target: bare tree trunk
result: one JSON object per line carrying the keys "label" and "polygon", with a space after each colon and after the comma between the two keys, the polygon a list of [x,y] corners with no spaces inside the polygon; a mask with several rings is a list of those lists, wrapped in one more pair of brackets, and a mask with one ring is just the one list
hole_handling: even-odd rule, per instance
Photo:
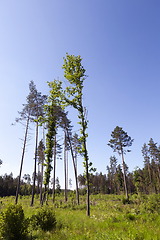
{"label": "bare tree trunk", "polygon": [[156,158],[157,166],[158,172],[158,176],[159,188],[159,193],[160,191],[160,174],[159,163],[157,157]]}
{"label": "bare tree trunk", "polygon": [[39,172],[40,167],[38,162],[38,167],[37,180],[37,197],[38,199],[39,189],[39,176],[40,170]]}
{"label": "bare tree trunk", "polygon": [[26,129],[24,142],[22,155],[21,162],[20,171],[18,179],[17,189],[16,192],[16,197],[15,202],[17,205],[18,200],[18,196],[19,192],[20,182],[22,170],[24,156],[26,143],[27,139],[27,136],[29,124],[30,116],[30,112],[29,112],[27,120]]}
{"label": "bare tree trunk", "polygon": [[75,160],[76,172],[77,170],[77,152],[76,147],[77,143],[77,139],[76,138],[74,143],[75,153]]}
{"label": "bare tree trunk", "polygon": [[150,181],[152,192],[153,194],[153,187],[152,182],[150,169],[148,156],[147,158],[147,162],[149,174]]}
{"label": "bare tree trunk", "polygon": [[[42,193],[43,179],[43,171],[44,157],[41,164],[41,180],[40,193],[40,204],[42,201]],[[44,128],[44,124],[43,127],[43,140],[44,148],[43,153],[45,149],[45,139]],[[44,155],[45,157],[45,154]]]}
{"label": "bare tree trunk", "polygon": [[48,187],[47,196],[47,201],[48,203],[49,191],[49,185],[48,183]]}
{"label": "bare tree trunk", "polygon": [[[36,124],[36,139],[35,154],[34,169],[34,177],[33,181],[32,194],[31,202],[30,206],[33,206],[34,199],[35,187],[36,173],[36,168],[37,156],[37,152],[38,138],[38,121]],[[38,120],[38,117],[37,118]]]}
{"label": "bare tree trunk", "polygon": [[126,182],[126,178],[124,166],[124,162],[123,151],[121,147],[122,161],[123,168],[124,182],[125,189],[127,200],[129,200],[128,195],[127,187]]}
{"label": "bare tree trunk", "polygon": [[69,135],[67,127],[66,129],[67,137],[68,139],[71,152],[71,153],[73,164],[75,176],[76,186],[76,191],[77,205],[79,205],[79,198],[78,185],[77,174],[76,165],[75,164],[73,151],[71,141]]}
{"label": "bare tree trunk", "polygon": [[54,204],[55,194],[55,175],[56,161],[56,135],[55,133],[54,140],[54,161],[53,165],[54,163],[53,170],[53,202]]}
{"label": "bare tree trunk", "polygon": [[68,148],[66,151],[66,164],[67,178],[66,182],[67,180],[67,191],[68,189],[68,181],[69,183],[68,176]]}
{"label": "bare tree trunk", "polygon": [[67,181],[66,176],[66,133],[65,131],[64,144],[64,169],[65,183],[65,202],[67,202],[67,185],[66,187],[67,183],[66,179]]}
{"label": "bare tree trunk", "polygon": [[89,189],[90,191],[89,186],[89,179],[88,164],[88,158],[86,144],[86,139],[85,128],[84,119],[84,115],[82,114],[83,115],[82,120],[82,127],[83,141],[84,153],[84,157],[86,165],[86,172],[87,188],[87,216],[90,216],[90,209],[89,194],[90,194]]}

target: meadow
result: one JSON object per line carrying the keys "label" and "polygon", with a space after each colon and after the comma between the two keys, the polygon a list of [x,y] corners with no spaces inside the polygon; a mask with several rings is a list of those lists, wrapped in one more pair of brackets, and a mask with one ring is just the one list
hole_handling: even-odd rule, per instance
{"label": "meadow", "polygon": [[[140,195],[135,194],[129,197],[129,203],[123,195],[110,195],[112,194],[105,195],[99,194],[90,196],[90,207],[91,213],[90,217],[86,217],[86,196],[80,196],[80,205],[76,206],[76,198],[74,194],[69,194],[67,203],[64,202],[64,196],[62,195],[57,196],[53,205],[51,197],[49,195],[48,206],[55,213],[56,223],[55,227],[49,231],[45,231],[40,228],[34,228],[31,222],[28,227],[28,239],[57,239],[74,239],[92,239],[96,240],[105,239],[115,239],[120,240],[127,239],[139,240],[146,239],[144,240],[151,239],[156,240],[160,239],[160,194]],[[33,207],[30,207],[30,196],[20,196],[18,202],[21,204],[24,211],[25,218],[30,219],[41,207],[38,199],[35,198]],[[2,213],[6,207],[11,203],[14,203],[15,198],[13,197],[4,197],[0,199],[0,212]],[[1,237],[0,239],[5,239]]]}

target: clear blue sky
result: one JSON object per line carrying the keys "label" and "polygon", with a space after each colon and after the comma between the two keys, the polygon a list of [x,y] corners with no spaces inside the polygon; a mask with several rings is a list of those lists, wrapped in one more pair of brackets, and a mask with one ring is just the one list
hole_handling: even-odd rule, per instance
{"label": "clear blue sky", "polygon": [[[160,145],[160,113],[159,109],[160,97],[160,46],[160,1],[140,0],[103,0],[99,1],[91,0],[85,1],[64,0],[50,1],[36,0],[18,1],[6,0],[0,2],[0,109],[1,113],[0,124],[0,159],[4,160],[0,170],[0,175],[12,172],[15,178],[18,174],[22,151],[22,140],[24,136],[24,129],[22,125],[11,126],[26,100],[29,90],[29,80],[34,80],[38,90],[44,94],[48,94],[47,81],[51,81],[57,78],[64,81],[62,66],[65,53],[80,55],[84,58],[82,63],[88,76],[84,86],[84,105],[88,110],[88,131],[89,135],[87,145],[90,160],[99,172],[107,173],[106,168],[109,163],[110,156],[114,154],[107,144],[110,138],[111,133],[117,125],[123,128],[134,140],[131,153],[126,154],[125,159],[131,172],[136,166],[143,167],[143,158],[141,152],[142,145],[151,138]],[[32,174],[33,170],[35,131],[35,126],[32,124],[30,132],[31,139],[28,143],[27,150],[25,157],[22,176],[26,173]],[[60,179],[60,185],[64,187],[63,170],[63,162],[58,159],[56,172]],[[76,112],[71,111],[69,116],[74,125],[74,129],[78,129]],[[74,179],[72,163],[69,155],[69,175],[72,179],[74,188]],[[82,159],[78,158],[78,172],[83,174]],[[119,164],[122,158],[115,153]],[[43,134],[40,130],[40,139]]]}

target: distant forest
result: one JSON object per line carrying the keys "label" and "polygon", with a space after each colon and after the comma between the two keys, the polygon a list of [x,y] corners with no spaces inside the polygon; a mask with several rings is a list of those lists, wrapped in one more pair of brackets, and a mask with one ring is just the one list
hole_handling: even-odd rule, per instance
{"label": "distant forest", "polygon": [[[153,139],[151,138],[148,144],[144,144],[142,148],[142,153],[144,157],[144,166],[141,170],[138,166],[133,172],[129,172],[127,164],[125,162],[125,169],[126,179],[128,191],[130,194],[137,193],[142,193],[147,194],[152,193],[156,193],[160,192],[160,174],[159,170],[160,162],[160,151]],[[123,172],[120,164],[117,166],[117,160],[115,156],[111,156],[110,159],[110,165],[106,167],[106,174],[96,172],[95,174],[91,173],[89,177],[90,181],[90,193],[95,194],[101,193],[104,194],[118,194],[125,193],[124,180]],[[11,195],[15,196],[18,181],[18,177],[14,178],[12,173],[8,175],[6,174],[0,177],[0,197],[10,196]],[[24,174],[24,175],[21,181],[19,194],[24,196],[32,194],[32,187],[33,185],[29,174]],[[78,177],[79,187],[79,194],[86,194],[86,177],[81,173]],[[36,175],[36,182],[35,191],[38,195],[40,193],[41,177],[40,171],[37,177]],[[61,188],[59,183],[59,179],[57,177],[56,182],[56,187],[55,192],[59,194],[61,192],[65,192]],[[52,194],[52,189],[49,189],[49,194]],[[33,180],[34,173],[31,179]]]}

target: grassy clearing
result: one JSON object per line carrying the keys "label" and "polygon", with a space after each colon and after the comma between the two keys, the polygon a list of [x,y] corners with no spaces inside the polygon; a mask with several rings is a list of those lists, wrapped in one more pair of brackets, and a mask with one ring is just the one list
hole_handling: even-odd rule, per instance
{"label": "grassy clearing", "polygon": [[[54,206],[50,197],[48,204],[52,206],[55,212],[57,224],[55,229],[52,231],[45,232],[39,229],[34,229],[30,226],[30,235],[29,239],[96,239],[117,239],[121,240],[126,239],[132,239],[136,240],[149,239],[157,240],[160,239],[160,195],[141,195],[143,196],[134,195],[130,196],[130,202],[126,203],[124,196],[110,195],[91,195],[90,199],[91,207],[91,215],[89,219],[86,215],[86,196],[80,196],[80,205],[76,206],[76,201],[74,197],[69,197],[68,202],[65,204],[62,196],[57,196]],[[30,208],[30,197],[22,197],[19,201],[23,208],[24,209],[25,217],[30,217],[37,212],[40,207],[39,200],[35,199],[34,206]],[[0,211],[2,211],[9,202],[14,202],[14,197],[8,197],[0,199]]]}

